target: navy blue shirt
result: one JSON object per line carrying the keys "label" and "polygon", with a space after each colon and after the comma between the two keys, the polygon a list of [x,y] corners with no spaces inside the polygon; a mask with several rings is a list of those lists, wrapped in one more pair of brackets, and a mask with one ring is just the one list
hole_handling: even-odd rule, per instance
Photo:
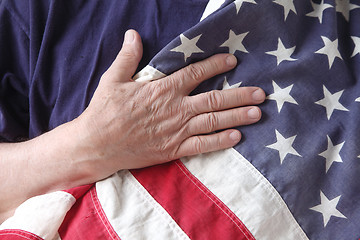
{"label": "navy blue shirt", "polygon": [[159,0],[155,1],[141,0],[79,0],[73,1],[51,0],[0,0],[0,141],[16,141],[35,137],[63,123],[70,121],[80,115],[87,106],[97,86],[101,76],[115,58],[121,47],[125,31],[131,28],[137,30],[143,38],[144,54],[138,69],[142,69],[157,52],[175,37],[198,22],[207,4],[207,0]]}

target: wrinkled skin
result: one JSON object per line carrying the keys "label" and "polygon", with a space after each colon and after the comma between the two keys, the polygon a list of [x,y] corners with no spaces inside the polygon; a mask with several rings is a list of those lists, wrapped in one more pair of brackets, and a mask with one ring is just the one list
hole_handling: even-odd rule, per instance
{"label": "wrinkled skin", "polygon": [[[256,87],[248,87],[203,93],[195,96],[188,96],[191,91],[203,81],[216,75],[233,69],[236,65],[236,58],[229,54],[219,54],[184,68],[171,75],[155,81],[143,83],[134,82],[131,78],[135,72],[142,55],[141,37],[131,29],[126,35],[122,49],[111,66],[103,75],[88,107],[79,117],[29,141],[18,143],[0,143],[0,180],[2,184],[0,190],[0,223],[13,214],[17,206],[30,197],[58,190],[67,189],[95,182],[107,177],[120,170],[140,168],[170,161],[178,158],[232,147],[240,141],[241,135],[238,130],[228,128],[257,122],[261,116],[260,108],[253,106],[264,102],[265,96],[264,91]],[[228,129],[216,133],[212,132],[223,129]]]}
{"label": "wrinkled skin", "polygon": [[134,73],[141,58],[142,48],[140,36],[134,31],[129,31],[126,36],[133,39],[128,42],[124,42],[123,47],[113,64],[104,74],[89,106],[79,119],[85,123],[88,135],[86,139],[95,149],[94,153],[101,169],[108,164],[109,172],[113,169],[118,169],[138,168],[165,162],[182,157],[231,147],[240,141],[241,135],[237,130],[226,130],[218,133],[208,134],[214,131],[257,122],[261,116],[261,112],[258,107],[248,106],[262,103],[265,98],[264,92],[256,87],[247,87],[218,91],[218,90],[193,96],[188,96],[193,89],[203,81],[218,74],[228,71],[236,66],[236,59],[233,55],[225,54],[216,55],[205,60],[191,65],[165,78],[151,82],[142,83],[133,81],[131,77]]}

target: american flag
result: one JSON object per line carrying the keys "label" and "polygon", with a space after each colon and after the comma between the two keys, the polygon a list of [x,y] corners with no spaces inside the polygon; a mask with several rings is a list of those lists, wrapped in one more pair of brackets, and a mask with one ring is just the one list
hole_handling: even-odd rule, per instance
{"label": "american flag", "polygon": [[[182,159],[169,163],[140,170],[122,171],[103,181],[71,190],[38,197],[23,208],[45,205],[40,221],[49,223],[54,233],[50,239],[360,239],[360,123],[360,49],[360,2],[347,0],[238,0],[224,2],[221,8],[175,39],[156,56],[145,69],[137,75],[139,81],[158,78],[171,73],[189,64],[206,58],[216,53],[232,53],[238,58],[237,69],[204,82],[192,94],[214,90],[248,86],[260,86],[267,94],[267,101],[260,106],[263,112],[262,120],[256,125],[239,127],[244,139],[234,148]],[[47,239],[46,231],[32,230],[21,224],[15,217],[1,226],[0,236],[20,234],[8,226],[18,226],[28,234]],[[62,199],[61,209],[55,204],[49,204],[49,199]],[[22,217],[20,208],[18,219]]]}
{"label": "american flag", "polygon": [[262,105],[263,118],[260,124],[240,128],[246,139],[234,148],[244,157],[275,187],[296,220],[310,239],[355,239],[360,237],[360,178],[359,115],[360,106],[359,101],[360,87],[357,82],[360,78],[360,24],[360,5],[345,1],[307,1],[285,0],[265,1],[243,0],[229,3],[223,8],[197,26],[181,35],[151,62],[152,66],[167,74],[174,70],[166,62],[169,57],[182,66],[190,62],[199,60],[218,52],[228,52],[236,55],[239,61],[238,67],[234,71],[206,82],[196,90],[194,94],[215,89],[243,86],[261,86],[268,94],[266,103]]}

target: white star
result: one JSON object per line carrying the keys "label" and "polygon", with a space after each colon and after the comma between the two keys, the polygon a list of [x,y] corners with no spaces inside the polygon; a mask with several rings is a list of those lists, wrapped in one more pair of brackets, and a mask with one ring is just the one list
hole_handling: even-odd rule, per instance
{"label": "white star", "polygon": [[189,39],[183,34],[180,35],[181,44],[177,47],[170,50],[170,51],[183,53],[184,55],[185,63],[187,59],[188,58],[194,53],[201,53],[205,52],[203,51],[196,45],[201,36],[201,34],[197,36],[192,39]]}
{"label": "white star", "polygon": [[293,1],[294,0],[274,0],[274,2],[284,7],[284,19],[285,21],[287,17],[290,11],[290,10],[294,12],[296,14],[297,14],[296,11]]}
{"label": "white star", "polygon": [[246,36],[249,32],[244,33],[236,35],[232,30],[230,30],[229,34],[229,38],[219,47],[228,47],[229,49],[229,53],[235,54],[236,50],[247,53],[249,52],[247,51],[242,43],[242,42]]}
{"label": "white star", "polygon": [[283,61],[294,61],[298,59],[295,59],[291,58],[291,56],[294,52],[296,47],[295,46],[291,48],[286,49],[282,42],[280,38],[278,40],[278,46],[277,50],[273,51],[266,52],[266,54],[272,55],[277,57],[277,65],[278,65]]}
{"label": "white star", "polygon": [[305,15],[311,17],[316,17],[318,18],[320,23],[322,23],[323,12],[325,9],[333,7],[332,5],[328,4],[324,4],[324,0],[322,0],[320,4],[313,3],[311,0],[312,7],[315,10]]}
{"label": "white star", "polygon": [[286,140],[276,129],[276,136],[277,140],[278,141],[273,144],[266,146],[266,147],[279,151],[280,161],[281,165],[283,162],[283,161],[288,154],[291,154],[302,157],[301,156],[292,146],[293,143],[296,137],[296,135],[288,138]]}
{"label": "white star", "polygon": [[285,102],[293,103],[298,105],[298,104],[295,100],[290,94],[291,89],[292,91],[293,84],[285,88],[280,88],[273,80],[273,83],[274,93],[268,96],[267,99],[271,100],[275,100],[277,103],[278,112],[280,113],[281,110]]}
{"label": "white star", "polygon": [[332,67],[334,60],[337,57],[341,59],[343,59],[342,58],[338,49],[338,39],[332,41],[328,38],[324,36],[321,36],[322,39],[325,45],[324,47],[315,52],[315,53],[327,55],[329,64],[329,69]]}
{"label": "white star", "polygon": [[315,103],[320,105],[326,108],[326,110],[328,121],[334,111],[334,110],[349,111],[349,110],[342,105],[339,101],[340,97],[341,97],[344,90],[337,92],[333,94],[330,93],[325,86],[323,86],[324,96],[324,98],[316,102]]}
{"label": "white star", "polygon": [[360,97],[355,100],[356,102],[360,102]]}
{"label": "white star", "polygon": [[234,2],[236,6],[237,13],[239,13],[239,11],[243,3],[246,2],[250,3],[257,4],[254,0],[238,0]]}
{"label": "white star", "polygon": [[328,140],[328,146],[327,150],[319,154],[321,156],[325,158],[326,160],[326,174],[334,162],[343,162],[341,156],[340,157],[340,152],[345,142],[339,144],[335,146],[333,144],[329,136],[327,136]]}
{"label": "white star", "polygon": [[323,216],[324,226],[325,228],[332,215],[333,216],[341,218],[346,218],[340,211],[336,209],[338,203],[340,199],[341,195],[331,200],[330,200],[326,197],[322,191],[320,191],[321,204],[318,205],[311,208],[310,209],[321,213]]}
{"label": "white star", "polygon": [[352,4],[351,5],[350,0],[336,0],[336,11],[342,14],[346,20],[347,21],[349,21],[349,15],[351,10],[358,8],[360,8],[360,6],[358,5]]}
{"label": "white star", "polygon": [[351,36],[352,39],[355,45],[355,47],[353,53],[351,57],[353,57],[358,54],[360,53],[360,37]]}
{"label": "white star", "polygon": [[225,78],[225,79],[223,83],[223,90],[237,88],[241,85],[242,82],[236,83],[232,85],[229,85],[229,84],[226,77]]}
{"label": "white star", "polygon": [[201,21],[202,21],[217,10],[224,4],[226,0],[209,0],[205,2],[207,2],[207,5],[200,20]]}

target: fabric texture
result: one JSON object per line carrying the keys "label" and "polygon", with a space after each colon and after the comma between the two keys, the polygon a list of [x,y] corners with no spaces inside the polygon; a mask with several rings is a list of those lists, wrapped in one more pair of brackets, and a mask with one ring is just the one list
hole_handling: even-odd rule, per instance
{"label": "fabric texture", "polygon": [[[206,1],[125,1],[102,3],[79,1],[68,3],[53,1],[40,6],[22,4],[1,0],[1,40],[12,47],[0,47],[15,59],[29,55],[28,69],[7,63],[1,65],[1,85],[0,96],[1,136],[3,140],[14,141],[20,137],[33,137],[79,115],[90,99],[100,76],[118,52],[124,31],[133,26],[144,38],[146,53],[139,69],[146,67],[134,77],[139,81],[156,79],[216,53],[232,53],[238,58],[238,66],[233,71],[220,75],[201,84],[192,94],[219,89],[227,89],[242,86],[260,86],[267,94],[266,102],[260,105],[264,116],[259,124],[237,128],[243,133],[243,139],[235,148],[181,159],[165,164],[138,170],[123,170],[103,181],[54,194],[76,199],[64,218],[60,213],[54,222],[62,221],[62,225],[51,233],[52,239],[308,239],[359,239],[360,205],[360,147],[358,142],[360,105],[360,27],[360,4],[356,1],[328,0],[273,0],[210,1],[205,11]],[[0,226],[0,236],[16,236],[20,239],[47,239],[46,235],[30,225],[17,227],[15,215]],[[23,211],[28,206],[42,206],[41,202],[30,199],[30,204],[20,207]],[[132,9],[140,11],[141,18],[128,16]],[[17,101],[10,104],[9,93],[16,97]],[[10,39],[2,36],[5,31],[11,33]],[[57,205],[66,204],[60,196]],[[39,26],[44,35],[30,34],[40,32]],[[74,102],[79,104],[74,106],[66,105]]]}
{"label": "fabric texture", "polygon": [[[143,68],[156,53],[180,33],[191,27],[199,21],[207,2],[206,0],[193,0],[184,2],[179,0],[169,1],[162,0],[152,1],[114,1],[110,0],[100,1],[91,1],[79,0],[68,2],[54,0],[50,1],[2,0],[0,4],[0,51],[1,55],[0,64],[0,136],[3,141],[13,141],[35,137],[61,124],[69,121],[80,115],[88,104],[97,86],[99,79],[115,58],[122,45],[124,32],[128,29],[132,28],[138,31],[142,36],[144,48],[144,55],[138,69]],[[187,10],[191,9],[192,15]]]}

